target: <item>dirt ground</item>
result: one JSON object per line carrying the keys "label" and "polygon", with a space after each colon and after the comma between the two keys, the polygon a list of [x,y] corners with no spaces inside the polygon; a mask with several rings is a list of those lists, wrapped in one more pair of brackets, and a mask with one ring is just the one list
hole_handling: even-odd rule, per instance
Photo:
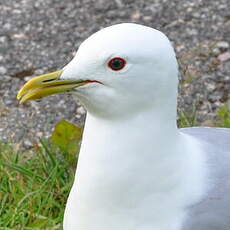
{"label": "dirt ground", "polygon": [[123,22],[134,22],[150,26],[163,31],[171,40],[175,48],[181,67],[181,82],[179,98],[179,110],[190,114],[196,107],[198,120],[202,126],[212,123],[217,110],[226,104],[230,107],[230,0],[224,0],[106,0],[24,0],[0,0],[0,140],[12,140],[16,142],[22,142],[24,146],[29,147],[40,137],[49,135],[55,123],[64,118],[79,124],[84,124],[85,110],[68,95],[61,95],[53,96],[39,102],[32,101],[20,106],[15,97],[21,85],[32,76],[59,69],[71,60],[81,42],[95,31],[107,26]]}

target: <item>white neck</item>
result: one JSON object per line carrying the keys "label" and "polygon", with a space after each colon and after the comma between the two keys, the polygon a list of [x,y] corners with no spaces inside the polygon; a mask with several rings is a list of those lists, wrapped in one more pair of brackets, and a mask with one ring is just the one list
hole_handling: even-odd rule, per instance
{"label": "white neck", "polygon": [[[89,230],[93,229],[98,230],[117,230],[121,229],[132,230],[178,230],[182,222],[184,215],[184,208],[191,200],[198,199],[189,193],[195,193],[187,189],[188,177],[190,177],[190,184],[193,183],[191,175],[195,170],[191,162],[195,161],[197,157],[189,154],[190,144],[181,146],[181,140],[185,141],[177,129],[175,116],[176,112],[174,110],[155,113],[161,109],[152,109],[125,120],[106,120],[95,117],[89,114],[87,116],[82,145],[78,163],[78,168],[76,174],[76,179],[69,198],[65,219],[66,230],[78,229],[85,230]],[[68,210],[71,206],[72,214]],[[188,194],[189,200],[185,195]],[[200,167],[199,163],[196,167]]]}
{"label": "white neck", "polygon": [[[122,138],[123,133],[126,139],[127,137],[127,131],[129,131],[128,135],[131,137],[136,138],[138,133],[139,142],[142,143],[142,139],[145,139],[148,135],[153,141],[154,137],[158,139],[163,138],[169,133],[169,135],[174,134],[178,132],[176,121],[177,114],[176,107],[176,103],[170,102],[167,104],[159,104],[155,103],[153,108],[146,108],[146,110],[139,113],[130,114],[129,116],[114,117],[111,119],[103,118],[92,115],[88,112],[85,125],[84,136],[83,141],[90,136],[95,135],[92,139],[99,141],[103,138],[103,132],[106,132],[106,135],[116,135],[116,131],[120,134],[118,138]],[[101,135],[97,135],[99,131]]]}

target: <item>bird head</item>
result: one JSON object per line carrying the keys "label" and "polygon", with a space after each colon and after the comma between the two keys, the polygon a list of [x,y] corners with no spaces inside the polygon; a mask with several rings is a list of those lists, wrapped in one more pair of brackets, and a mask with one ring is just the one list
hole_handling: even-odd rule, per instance
{"label": "bird head", "polygon": [[161,32],[152,28],[136,24],[128,23],[124,23],[105,28],[95,33],[85,40],[80,46],[74,58],[61,70],[33,78],[25,84],[19,92],[17,98],[22,102],[37,99],[61,92],[71,92],[84,105],[88,112],[96,116],[107,117],[116,117],[125,116],[126,113],[134,114],[144,110],[173,103],[175,104],[177,93],[177,70],[178,72],[177,63],[174,51],[167,37]]}

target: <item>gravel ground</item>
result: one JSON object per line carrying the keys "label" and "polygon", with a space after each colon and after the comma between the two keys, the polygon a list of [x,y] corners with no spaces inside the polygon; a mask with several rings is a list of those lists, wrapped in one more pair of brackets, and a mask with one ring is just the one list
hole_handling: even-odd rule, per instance
{"label": "gravel ground", "polygon": [[90,35],[103,27],[122,22],[135,22],[150,26],[161,30],[170,38],[176,50],[181,66],[181,83],[179,99],[179,106],[185,113],[190,113],[196,105],[198,119],[200,123],[205,125],[214,119],[217,109],[227,103],[230,108],[230,0],[117,0],[64,0],[0,0],[0,140],[10,139],[16,142],[21,142],[27,147],[31,147],[38,137],[49,135],[55,123],[64,118],[79,124],[83,124],[85,113],[84,109],[73,101],[70,95],[55,95],[39,102],[30,102],[19,106],[15,96],[21,85],[32,76],[59,69],[71,60],[81,42]]}

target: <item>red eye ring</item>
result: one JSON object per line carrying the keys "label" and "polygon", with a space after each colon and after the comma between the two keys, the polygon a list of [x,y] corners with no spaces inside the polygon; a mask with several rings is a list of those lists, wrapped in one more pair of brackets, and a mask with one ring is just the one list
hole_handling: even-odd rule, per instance
{"label": "red eye ring", "polygon": [[120,57],[115,57],[111,59],[108,63],[108,67],[114,71],[118,71],[124,68],[126,64],[126,60]]}

